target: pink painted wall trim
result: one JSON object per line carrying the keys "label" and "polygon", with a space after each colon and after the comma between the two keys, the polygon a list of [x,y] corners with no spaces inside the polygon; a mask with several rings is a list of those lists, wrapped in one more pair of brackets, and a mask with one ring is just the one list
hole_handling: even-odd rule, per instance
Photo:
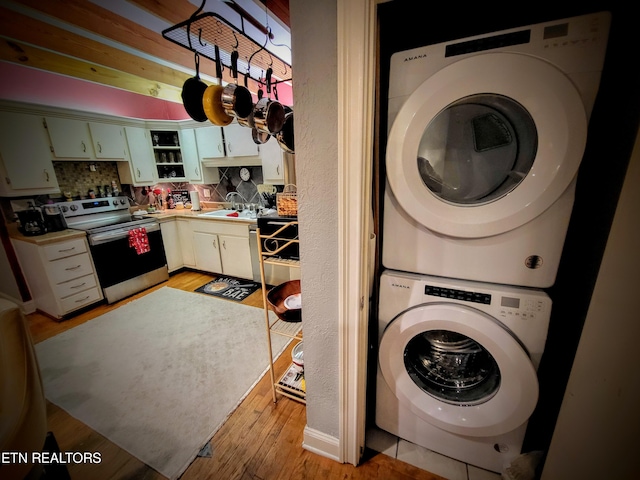
{"label": "pink painted wall trim", "polygon": [[[186,120],[190,119],[182,104],[163,100],[65,76],[5,62],[0,62],[0,99],[39,105],[65,108],[87,112],[150,120]],[[279,97],[281,102],[287,105],[292,105],[292,96],[291,87],[284,84],[280,86]]]}

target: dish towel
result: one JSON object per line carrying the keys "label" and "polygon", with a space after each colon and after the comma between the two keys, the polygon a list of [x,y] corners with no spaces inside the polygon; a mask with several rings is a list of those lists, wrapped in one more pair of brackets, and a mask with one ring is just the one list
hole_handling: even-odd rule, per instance
{"label": "dish towel", "polygon": [[143,226],[139,228],[132,229],[128,231],[129,241],[129,246],[134,249],[138,255],[146,253],[150,251],[150,247],[148,238],[146,230]]}

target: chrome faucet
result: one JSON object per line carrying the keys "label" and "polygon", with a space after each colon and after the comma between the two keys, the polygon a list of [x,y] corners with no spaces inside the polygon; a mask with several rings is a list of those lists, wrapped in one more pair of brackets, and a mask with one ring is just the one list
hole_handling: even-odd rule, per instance
{"label": "chrome faucet", "polygon": [[231,209],[236,210],[239,204],[236,201],[236,197],[240,197],[241,200],[242,198],[242,203],[247,203],[247,201],[239,192],[233,191],[235,192],[229,192],[226,196],[224,201],[231,202]]}

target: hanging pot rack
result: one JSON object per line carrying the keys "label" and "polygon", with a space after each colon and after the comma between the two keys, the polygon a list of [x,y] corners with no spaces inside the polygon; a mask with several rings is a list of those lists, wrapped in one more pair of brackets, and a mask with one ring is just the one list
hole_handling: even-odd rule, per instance
{"label": "hanging pot rack", "polygon": [[[250,90],[254,91],[264,86],[264,79],[266,71],[271,68],[273,72],[271,85],[277,90],[278,83],[290,82],[292,74],[291,66],[283,60],[266,49],[267,44],[273,37],[270,29],[262,25],[232,1],[223,1],[240,15],[240,28],[236,27],[216,13],[210,12],[200,13],[206,4],[204,0],[199,9],[188,19],[162,31],[162,37],[200,56],[216,61],[215,45],[219,47],[221,64],[231,71],[231,52],[238,50],[238,74],[245,77],[245,82]],[[263,44],[259,43],[245,31],[245,21],[253,26],[265,36]]]}

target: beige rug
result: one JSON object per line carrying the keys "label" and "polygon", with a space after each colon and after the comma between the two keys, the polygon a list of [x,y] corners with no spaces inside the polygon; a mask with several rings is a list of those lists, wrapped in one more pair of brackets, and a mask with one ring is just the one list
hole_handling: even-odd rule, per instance
{"label": "beige rug", "polygon": [[[208,296],[164,287],[97,318],[36,345],[46,396],[49,400],[170,479],[178,478],[251,389],[268,369],[268,354],[263,310]],[[274,336],[273,343],[274,352],[283,352],[287,338]]]}

